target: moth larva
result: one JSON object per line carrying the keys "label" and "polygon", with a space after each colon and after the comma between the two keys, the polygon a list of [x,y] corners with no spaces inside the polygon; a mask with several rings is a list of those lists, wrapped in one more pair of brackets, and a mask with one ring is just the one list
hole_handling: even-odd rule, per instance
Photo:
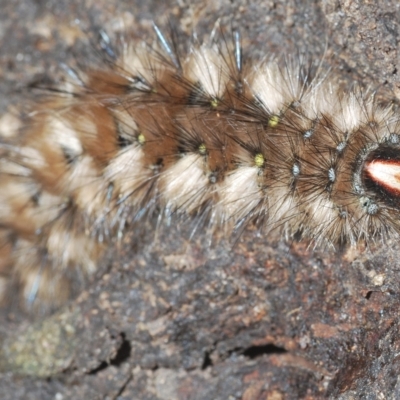
{"label": "moth larva", "polygon": [[288,58],[284,61],[243,59],[239,34],[234,32],[230,41],[221,35],[220,41],[192,42],[188,51],[181,51],[155,27],[158,41],[151,45],[126,41],[113,45],[107,34],[101,32],[101,44],[107,63],[78,72],[67,68],[68,81],[56,93],[50,93],[39,101],[16,136],[4,135],[2,139],[0,213],[2,251],[0,290],[4,298],[10,280],[20,285],[23,302],[27,307],[53,308],[66,301],[77,278],[92,274],[106,242],[122,235],[125,229],[135,229],[135,223],[151,212],[169,216],[177,215],[204,220],[214,229],[225,226],[233,229],[255,222],[266,235],[271,231],[310,238],[315,245],[332,246],[398,238],[400,229],[398,194],[400,190],[400,148],[398,114],[392,106],[379,104],[371,94],[357,87],[347,91],[341,90],[333,74],[316,73],[313,77],[301,62]]}

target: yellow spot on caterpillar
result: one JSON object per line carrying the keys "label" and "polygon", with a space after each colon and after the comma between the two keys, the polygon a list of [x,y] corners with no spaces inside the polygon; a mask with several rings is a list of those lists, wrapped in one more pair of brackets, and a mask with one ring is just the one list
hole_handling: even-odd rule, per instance
{"label": "yellow spot on caterpillar", "polygon": [[265,163],[265,159],[262,153],[257,153],[254,158],[254,162],[255,164],[258,168],[262,168],[263,167]]}
{"label": "yellow spot on caterpillar", "polygon": [[279,116],[275,115],[274,115],[272,116],[271,116],[268,122],[268,126],[274,128],[278,125],[279,121]]}
{"label": "yellow spot on caterpillar", "polygon": [[198,150],[201,155],[206,155],[207,149],[205,144],[203,143],[199,146]]}
{"label": "yellow spot on caterpillar", "polygon": [[137,138],[138,142],[140,145],[144,145],[145,141],[145,136],[141,133],[140,133]]}
{"label": "yellow spot on caterpillar", "polygon": [[217,107],[219,103],[218,99],[214,98],[215,99],[212,99],[210,103],[212,108],[217,108]]}

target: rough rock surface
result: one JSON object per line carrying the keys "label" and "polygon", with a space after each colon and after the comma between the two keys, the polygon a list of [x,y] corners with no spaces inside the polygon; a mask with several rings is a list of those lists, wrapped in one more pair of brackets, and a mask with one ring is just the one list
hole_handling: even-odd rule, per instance
{"label": "rough rock surface", "polygon": [[[0,389],[1,399],[152,399],[220,399],[267,400],[336,398],[345,399],[369,399],[400,398],[399,359],[400,247],[389,243],[373,250],[312,250],[304,243],[278,241],[267,238],[249,227],[239,238],[226,238],[223,232],[213,238],[201,229],[189,240],[191,229],[187,222],[157,228],[153,220],[133,228],[123,242],[111,248],[100,269],[101,273],[73,302],[53,316],[35,322],[11,310],[3,310],[0,322]],[[147,36],[154,18],[162,27],[172,15],[188,33],[195,27],[199,34],[209,31],[219,16],[224,23],[239,24],[245,41],[245,52],[267,55],[268,51],[299,54],[306,50],[311,56],[322,57],[343,75],[344,81],[359,80],[394,97],[400,89],[398,71],[398,42],[400,9],[396,1],[374,2],[327,0],[319,3],[312,1],[227,1],[180,2],[80,0],[39,2],[32,0],[1,0],[0,16],[0,109],[3,114],[9,105],[21,101],[23,88],[48,73],[54,79],[60,62],[72,63],[85,55],[84,34],[91,26],[113,26],[121,15],[129,25],[137,25],[138,37]]]}

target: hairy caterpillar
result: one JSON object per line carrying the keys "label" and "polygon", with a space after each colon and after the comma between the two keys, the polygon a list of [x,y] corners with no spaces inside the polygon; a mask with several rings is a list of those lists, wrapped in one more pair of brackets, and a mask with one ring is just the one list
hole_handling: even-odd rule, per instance
{"label": "hairy caterpillar", "polygon": [[152,213],[195,219],[207,227],[238,229],[250,223],[256,223],[265,235],[275,232],[309,238],[317,245],[337,246],[346,243],[397,238],[399,234],[398,208],[400,144],[398,118],[394,106],[379,104],[372,94],[357,88],[342,92],[333,74],[310,70],[300,61],[289,58],[283,61],[272,59],[259,60],[243,59],[239,33],[198,44],[195,39],[185,51],[155,26],[157,41],[152,45],[130,41],[128,32],[113,44],[108,35],[101,31],[100,43],[106,63],[79,71],[67,68],[68,80],[55,91],[43,97],[30,113],[22,128],[14,135],[4,135],[1,139],[0,183],[1,261],[0,293],[6,298],[10,280],[20,286],[22,301],[27,307],[54,308],[68,299],[75,281],[94,272],[99,257],[108,241],[121,236],[126,228],[134,229],[136,222]]}

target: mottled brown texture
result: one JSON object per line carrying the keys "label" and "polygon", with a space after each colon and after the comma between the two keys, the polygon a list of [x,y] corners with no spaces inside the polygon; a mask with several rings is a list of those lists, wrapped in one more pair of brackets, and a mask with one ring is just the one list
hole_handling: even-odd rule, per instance
{"label": "mottled brown texture", "polygon": [[399,69],[400,65],[399,44],[399,32],[400,10],[398,2],[389,0],[382,4],[374,1],[346,0],[327,0],[323,2],[322,9],[325,13],[325,17],[331,30],[331,42],[340,49],[340,58],[344,60],[348,68],[358,73],[360,77],[372,82],[374,87],[387,86],[392,90],[396,97],[400,98],[400,80]]}
{"label": "mottled brown texture", "polygon": [[[328,397],[346,399],[396,398],[400,396],[398,348],[399,270],[399,247],[389,244],[371,254],[351,251],[313,251],[304,243],[273,243],[249,229],[236,241],[209,237],[201,230],[189,241],[190,227],[162,226],[155,233],[156,221],[149,221],[111,249],[101,268],[105,273],[86,288],[75,302],[45,322],[34,325],[27,319],[10,312],[1,316],[0,332],[2,337],[0,390],[2,399],[246,399],[316,399]],[[229,2],[187,3],[160,2],[54,1],[44,3],[24,0],[9,1],[0,6],[0,86],[2,111],[11,102],[19,102],[24,98],[14,90],[25,86],[47,71],[54,78],[60,61],[75,62],[69,49],[84,57],[83,33],[72,23],[78,15],[83,27],[106,20],[112,25],[116,10],[131,11],[138,24],[138,37],[150,31],[152,18],[164,25],[166,16],[174,15],[189,32],[195,26],[199,33],[211,27],[219,16],[239,22],[248,48],[254,53],[265,54],[269,49],[287,51],[302,49],[321,55],[328,42],[327,56],[334,67],[342,69],[344,81],[362,76],[364,84],[397,89],[397,80],[393,68],[397,63],[398,10],[394,1],[378,5],[327,1],[319,8],[314,1]],[[46,344],[46,336],[56,328],[58,337],[52,333],[52,343]],[[367,21],[375,21],[377,29],[368,28]],[[30,348],[36,339],[36,355]],[[56,374],[48,380],[37,377]],[[339,57],[329,58],[334,51]]]}

